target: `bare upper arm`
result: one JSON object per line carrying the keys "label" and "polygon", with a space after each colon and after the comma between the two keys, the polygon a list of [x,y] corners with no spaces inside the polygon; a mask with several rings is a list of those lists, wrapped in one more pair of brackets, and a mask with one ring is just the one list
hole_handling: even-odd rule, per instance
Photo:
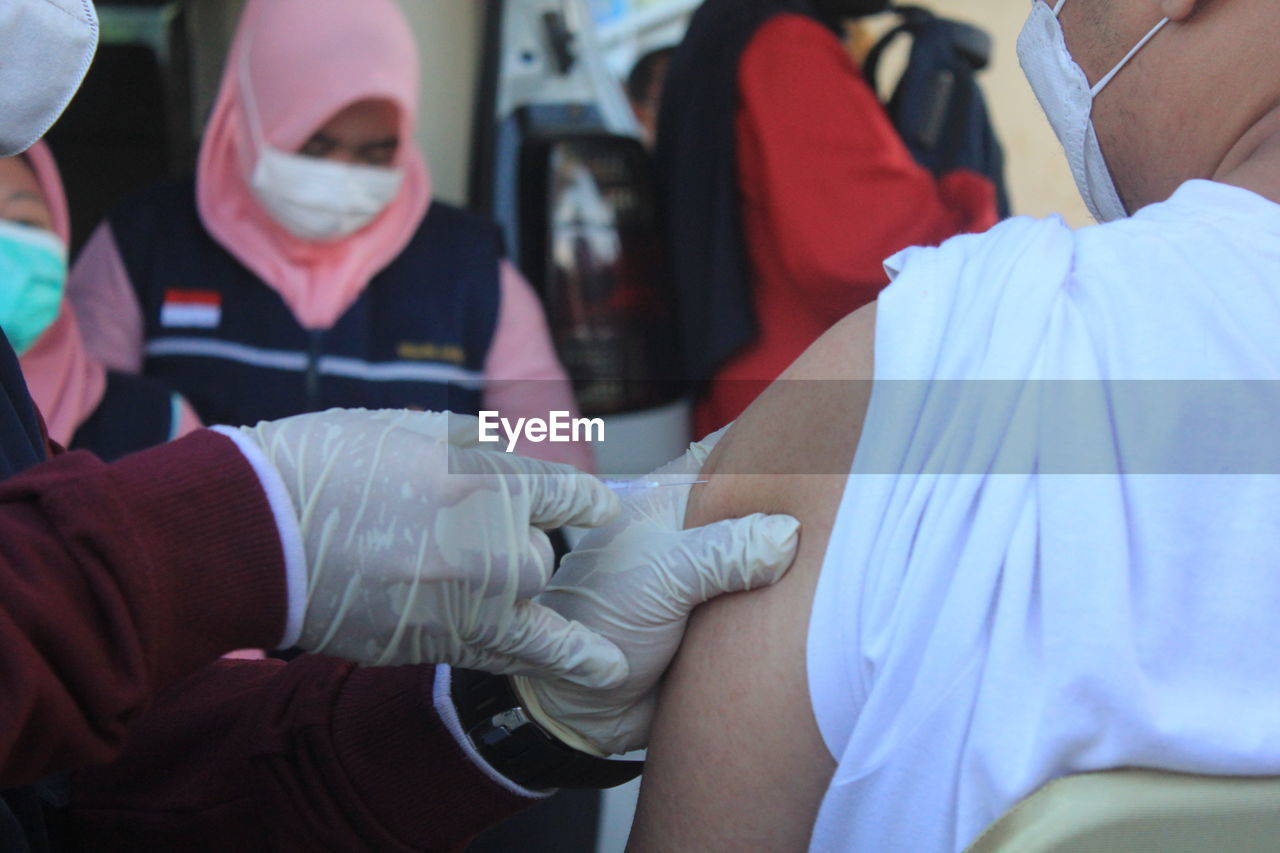
{"label": "bare upper arm", "polygon": [[834,327],[762,395],[723,438],[703,471],[711,482],[691,495],[687,526],[758,512],[785,513],[798,517],[803,524],[798,558],[786,578],[770,589],[720,598],[697,611],[665,685],[655,723],[639,808],[629,851],[780,851],[805,849],[819,805],[835,765],[821,738],[810,706],[805,662],[808,616],[830,533],[844,489],[869,399],[876,306],[871,305]]}

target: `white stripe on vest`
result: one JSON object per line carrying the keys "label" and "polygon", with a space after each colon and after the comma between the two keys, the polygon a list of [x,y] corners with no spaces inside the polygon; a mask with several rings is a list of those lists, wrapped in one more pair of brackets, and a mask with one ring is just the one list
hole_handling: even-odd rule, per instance
{"label": "white stripe on vest", "polygon": [[[483,373],[450,365],[432,364],[398,361],[375,363],[347,357],[323,356],[317,362],[318,373],[375,382],[391,382],[414,381],[445,383],[475,390],[483,389],[485,382]],[[196,357],[215,358],[264,368],[303,373],[309,368],[307,353],[264,349],[222,340],[200,338],[162,337],[147,342],[145,352],[150,357]]]}

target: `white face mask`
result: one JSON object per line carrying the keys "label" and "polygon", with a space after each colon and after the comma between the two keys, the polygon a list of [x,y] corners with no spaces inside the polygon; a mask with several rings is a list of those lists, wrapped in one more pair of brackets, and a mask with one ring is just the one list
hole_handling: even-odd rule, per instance
{"label": "white face mask", "polygon": [[1165,18],[1139,42],[1119,64],[1096,84],[1091,87],[1084,72],[1073,59],[1067,47],[1059,16],[1065,0],[1059,0],[1052,8],[1041,0],[1033,0],[1034,7],[1017,45],[1020,63],[1066,154],[1078,188],[1093,216],[1100,222],[1109,222],[1127,215],[1105,160],[1092,119],[1093,104],[1097,96],[1134,57],[1170,20]]}
{"label": "white face mask", "polygon": [[337,240],[355,233],[369,224],[395,200],[403,181],[403,172],[396,169],[341,163],[289,153],[261,144],[259,158],[251,178],[251,187],[259,201],[274,219],[293,234],[307,241],[322,242]]}
{"label": "white face mask", "polygon": [[1,0],[0,5],[0,157],[11,156],[24,151],[41,138],[62,113],[80,85],[94,57],[98,41],[98,19],[91,0]]}
{"label": "white face mask", "polygon": [[266,140],[248,78],[248,49],[246,45],[241,75],[241,86],[245,99],[245,110],[259,158],[250,178],[250,185],[256,197],[273,219],[297,237],[312,242],[330,242],[350,235],[365,227],[387,208],[397,196],[404,180],[404,170],[338,162],[286,152],[270,145]]}

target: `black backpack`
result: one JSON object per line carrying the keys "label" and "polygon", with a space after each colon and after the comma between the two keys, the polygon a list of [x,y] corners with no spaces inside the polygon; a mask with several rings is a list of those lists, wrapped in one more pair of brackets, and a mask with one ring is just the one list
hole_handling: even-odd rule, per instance
{"label": "black backpack", "polygon": [[995,185],[999,216],[1009,216],[1003,151],[992,126],[986,102],[977,81],[977,74],[991,63],[992,40],[988,33],[974,26],[940,17],[920,7],[902,6],[891,9],[903,19],[874,46],[867,58],[863,70],[871,86],[876,87],[879,64],[886,50],[900,35],[911,35],[912,45],[907,67],[886,106],[889,116],[917,162],[938,176],[962,167],[987,177]]}

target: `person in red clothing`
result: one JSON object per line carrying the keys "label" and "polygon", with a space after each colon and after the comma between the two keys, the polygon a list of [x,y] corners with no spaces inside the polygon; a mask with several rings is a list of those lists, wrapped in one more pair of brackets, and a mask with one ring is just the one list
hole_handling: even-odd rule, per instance
{"label": "person in red clothing", "polygon": [[934,245],[960,232],[985,230],[997,221],[994,186],[979,174],[959,171],[938,179],[916,164],[836,32],[844,18],[884,10],[884,0],[708,0],[698,11],[672,63],[659,124],[657,155],[667,203],[670,245],[680,301],[681,335],[688,372],[704,388],[695,416],[699,436],[733,421],[775,377],[835,322],[872,300],[888,282],[881,261],[909,245]]}

